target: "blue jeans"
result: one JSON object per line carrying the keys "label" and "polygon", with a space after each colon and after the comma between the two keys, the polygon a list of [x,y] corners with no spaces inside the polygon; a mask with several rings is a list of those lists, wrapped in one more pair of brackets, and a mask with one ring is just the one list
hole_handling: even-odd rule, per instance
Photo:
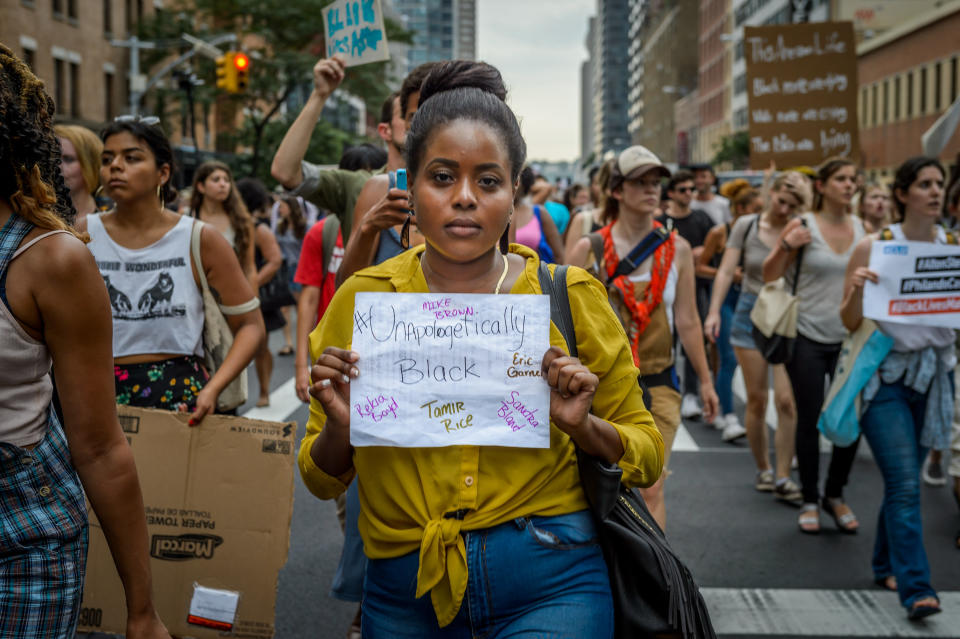
{"label": "blue jeans", "polygon": [[347,488],[346,497],[344,539],[344,543],[336,573],[331,588],[331,596],[344,601],[361,602],[364,577],[368,561],[364,553],[363,542],[358,529],[358,518],[361,509],[359,499],[359,478],[355,478]]}
{"label": "blue jeans", "polygon": [[429,594],[415,598],[419,552],[395,558],[369,561],[364,588],[362,631],[364,639],[398,638],[423,639],[470,639],[477,637],[496,639],[536,637],[540,639],[612,639],[614,628],[613,606],[608,574],[589,511],[582,511],[554,517],[524,517],[487,529],[463,533],[467,552],[468,584],[462,605],[454,621],[443,629],[439,628]]}
{"label": "blue jeans", "polygon": [[734,413],[734,405],[732,384],[737,362],[730,339],[733,322],[734,313],[738,300],[740,291],[739,286],[731,286],[721,308],[720,315],[721,319],[719,335],[716,342],[719,358],[719,366],[716,378],[716,390],[723,415]]}
{"label": "blue jeans", "polygon": [[909,609],[916,600],[937,595],[930,583],[930,568],[924,547],[921,519],[921,506],[920,470],[927,451],[918,443],[923,426],[927,396],[905,387],[902,381],[891,384],[883,384],[861,419],[861,428],[871,448],[884,480],[884,496],[880,511],[872,565],[875,577],[879,579],[892,575],[896,577],[899,597],[902,604]]}

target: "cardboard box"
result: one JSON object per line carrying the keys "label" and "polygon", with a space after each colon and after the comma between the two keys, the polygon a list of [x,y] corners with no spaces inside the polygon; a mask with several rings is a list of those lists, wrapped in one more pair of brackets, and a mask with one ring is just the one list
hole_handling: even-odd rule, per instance
{"label": "cardboard box", "polygon": [[[186,414],[120,406],[120,421],[134,453],[144,499],[149,534],[154,597],[159,614],[172,635],[198,638],[232,636],[262,639],[273,637],[278,575],[288,555],[294,488],[296,425],[221,416],[206,417],[199,427],[188,427]],[[99,523],[88,504],[90,542],[79,630],[124,634],[126,609],[123,591]],[[203,602],[193,601],[196,586],[240,592],[235,621],[225,624],[212,621],[207,625],[190,610]]]}

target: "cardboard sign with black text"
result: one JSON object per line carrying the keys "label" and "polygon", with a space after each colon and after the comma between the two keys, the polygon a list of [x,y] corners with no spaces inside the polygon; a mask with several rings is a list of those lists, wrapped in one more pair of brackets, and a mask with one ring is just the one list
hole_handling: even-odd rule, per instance
{"label": "cardboard sign with black text", "polygon": [[[235,635],[263,639],[273,637],[278,574],[287,559],[293,502],[296,425],[224,416],[207,416],[199,427],[188,427],[188,414],[118,406],[120,422],[132,447],[143,493],[148,528],[155,606],[173,636],[205,638]],[[85,586],[79,630],[122,634],[125,630],[126,611],[123,590],[99,523],[88,503],[90,537]]]}
{"label": "cardboard sign with black text", "polygon": [[857,58],[852,22],[822,22],[744,28],[743,53],[746,63],[751,169],[765,169],[773,159],[780,169],[801,165],[816,166],[833,155],[857,160],[859,155]]}

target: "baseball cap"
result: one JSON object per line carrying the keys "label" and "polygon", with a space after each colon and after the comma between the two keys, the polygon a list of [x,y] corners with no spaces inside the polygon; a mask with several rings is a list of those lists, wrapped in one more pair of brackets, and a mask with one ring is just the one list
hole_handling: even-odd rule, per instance
{"label": "baseball cap", "polygon": [[656,155],[646,147],[639,145],[634,145],[621,152],[614,166],[614,185],[617,185],[624,180],[638,177],[652,170],[656,170],[662,177],[669,178],[671,174]]}

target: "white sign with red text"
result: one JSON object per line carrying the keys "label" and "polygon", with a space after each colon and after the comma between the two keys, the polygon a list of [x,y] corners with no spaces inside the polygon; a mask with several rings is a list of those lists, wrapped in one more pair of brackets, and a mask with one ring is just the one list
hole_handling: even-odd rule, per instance
{"label": "white sign with red text", "polygon": [[960,329],[960,246],[926,242],[894,241],[873,241],[869,267],[879,275],[879,284],[867,283],[864,288],[863,315],[872,319],[899,323]]}
{"label": "white sign with red text", "polygon": [[541,363],[549,345],[549,297],[542,295],[403,294],[356,293],[352,347],[359,355],[360,376],[350,383],[352,446],[436,447],[466,445],[549,448],[549,388],[541,373]]}

